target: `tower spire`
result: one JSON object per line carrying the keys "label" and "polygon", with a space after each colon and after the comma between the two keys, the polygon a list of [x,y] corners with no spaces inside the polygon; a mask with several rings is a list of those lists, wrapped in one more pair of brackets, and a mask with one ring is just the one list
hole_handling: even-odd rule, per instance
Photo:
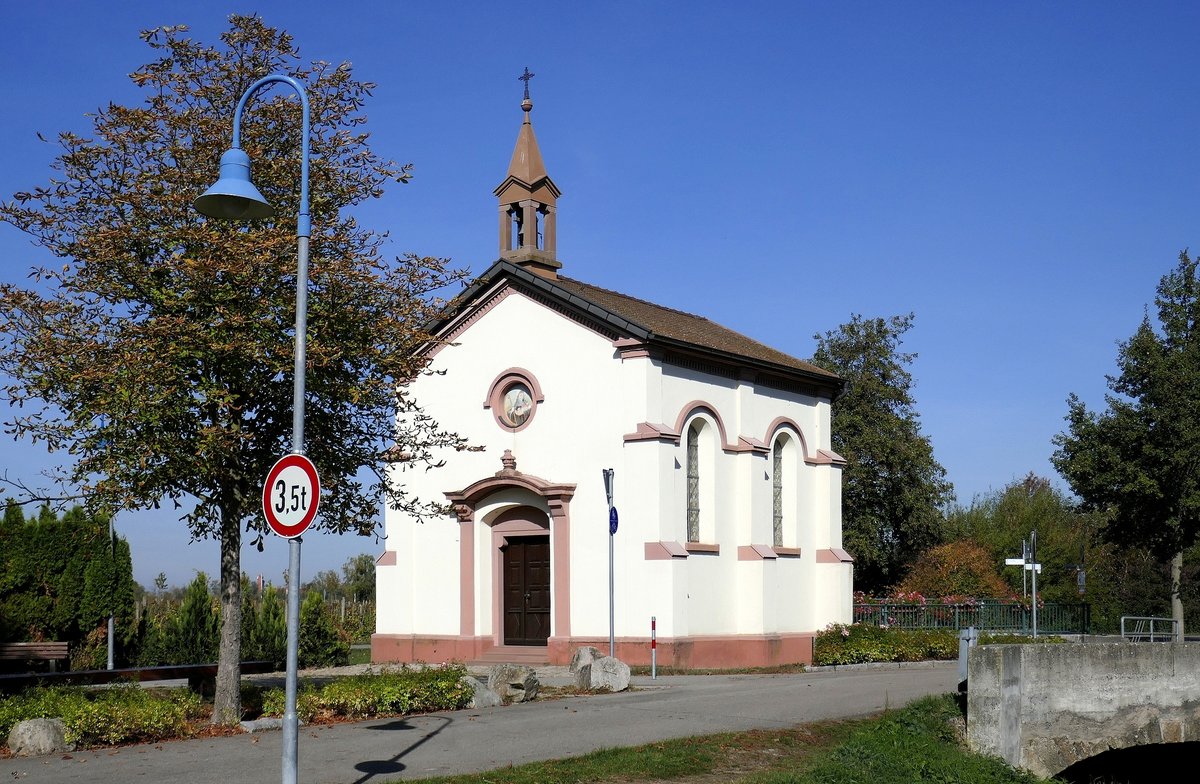
{"label": "tower spire", "polygon": [[530,118],[533,105],[529,95],[529,82],[535,75],[526,67],[518,79],[525,84],[521,106],[524,116],[506,178],[494,191],[499,200],[500,236],[500,253],[502,258],[547,278],[556,278],[561,264],[556,257],[556,199],[561,193],[546,172]]}

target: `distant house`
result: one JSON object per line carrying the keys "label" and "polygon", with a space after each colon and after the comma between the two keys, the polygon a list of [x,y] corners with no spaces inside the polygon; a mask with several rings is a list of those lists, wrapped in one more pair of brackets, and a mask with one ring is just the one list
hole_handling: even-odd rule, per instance
{"label": "distant house", "polygon": [[513,659],[565,663],[580,644],[609,649],[609,526],[604,470],[613,469],[617,530],[613,536],[615,653],[628,663],[649,663],[652,617],[656,624],[658,664],[681,666],[750,666],[811,661],[812,639],[828,623],[851,621],[852,561],[841,547],[841,458],[830,450],[830,404],[843,385],[837,376],[705,319],[563,276],[556,251],[557,187],[546,172],[530,120],[529,97],[508,174],[498,187],[500,258],[456,299],[457,306],[434,330],[440,341],[423,349],[438,374],[417,378],[410,389],[427,413],[485,451],[450,453],[443,468],[419,472],[395,463],[393,478],[421,496],[453,503],[454,515],[423,522],[389,511],[384,551],[377,564],[377,631],[371,642],[375,662]]}

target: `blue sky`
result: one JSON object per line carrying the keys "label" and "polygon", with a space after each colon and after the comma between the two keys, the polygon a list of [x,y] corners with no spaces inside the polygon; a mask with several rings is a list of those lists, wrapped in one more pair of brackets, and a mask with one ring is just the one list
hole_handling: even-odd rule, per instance
{"label": "blue sky", "polygon": [[[1024,2],[724,2],[486,3],[146,2],[7,4],[0,58],[6,120],[0,127],[0,197],[47,182],[55,149],[36,136],[89,129],[86,113],[106,103],[142,100],[126,75],[153,56],[137,35],[142,28],[183,23],[199,41],[215,42],[230,13],[254,13],[294,35],[304,58],[353,62],[357,77],[379,84],[366,109],[376,150],[415,167],[415,179],[362,211],[362,221],[391,235],[391,250],[449,257],[459,266],[482,272],[497,256],[494,186],[503,178],[519,125],[522,68],[533,70],[534,123],[548,171],[559,186],[558,250],[568,276],[701,314],[799,357],[812,356],[815,335],[862,316],[916,315],[902,349],[918,354],[912,369],[922,425],[962,504],[1034,471],[1062,485],[1048,461],[1072,391],[1100,407],[1119,342],[1134,332],[1158,281],[1185,248],[1199,248],[1200,78],[1186,51],[1200,29],[1200,6],[1194,3]],[[136,578],[148,585],[160,570],[176,585],[218,568],[215,544],[193,542],[169,513],[120,515],[116,524],[132,543]],[[303,578],[382,547],[369,539],[305,536]],[[46,257],[12,226],[0,225],[0,279],[17,282]],[[29,481],[58,457],[2,435],[4,469]],[[245,554],[244,570],[279,582],[288,559],[281,539]]]}

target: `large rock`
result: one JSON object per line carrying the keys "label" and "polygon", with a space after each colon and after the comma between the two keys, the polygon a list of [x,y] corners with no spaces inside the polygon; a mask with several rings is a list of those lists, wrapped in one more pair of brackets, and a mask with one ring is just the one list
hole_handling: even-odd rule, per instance
{"label": "large rock", "polygon": [[489,688],[483,679],[470,675],[462,677],[462,682],[470,686],[473,691],[473,696],[467,707],[474,708],[495,707],[503,704],[501,696],[496,692]]}
{"label": "large rock", "polygon": [[11,731],[8,738],[8,746],[13,756],[35,756],[73,751],[76,746],[66,741],[66,730],[63,721],[58,718],[39,718],[19,722]]}
{"label": "large rock", "polygon": [[507,664],[502,664],[491,667],[486,687],[504,699],[516,703],[533,700],[538,694],[540,684],[532,668],[523,665]]}
{"label": "large rock", "polygon": [[615,692],[623,691],[629,687],[630,671],[628,665],[616,658],[602,655],[598,649],[589,646],[577,649],[572,659],[570,671],[574,673],[577,688],[585,690],[605,690]]}
{"label": "large rock", "polygon": [[591,664],[593,660],[603,655],[600,650],[592,646],[583,646],[576,649],[573,655],[569,668],[570,673],[578,673],[583,667]]}

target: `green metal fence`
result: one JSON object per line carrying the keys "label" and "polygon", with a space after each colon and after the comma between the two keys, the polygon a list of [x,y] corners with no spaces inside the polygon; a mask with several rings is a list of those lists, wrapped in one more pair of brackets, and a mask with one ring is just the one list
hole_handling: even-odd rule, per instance
{"label": "green metal fence", "polygon": [[[997,600],[984,600],[973,603],[948,605],[930,604],[855,603],[853,610],[853,622],[906,629],[932,629],[941,628],[957,630],[972,627],[983,631],[1031,634],[1033,630],[1033,616],[1031,608],[1020,602]],[[1037,609],[1037,630],[1039,634],[1090,634],[1090,604],[1056,604],[1046,603]]]}

